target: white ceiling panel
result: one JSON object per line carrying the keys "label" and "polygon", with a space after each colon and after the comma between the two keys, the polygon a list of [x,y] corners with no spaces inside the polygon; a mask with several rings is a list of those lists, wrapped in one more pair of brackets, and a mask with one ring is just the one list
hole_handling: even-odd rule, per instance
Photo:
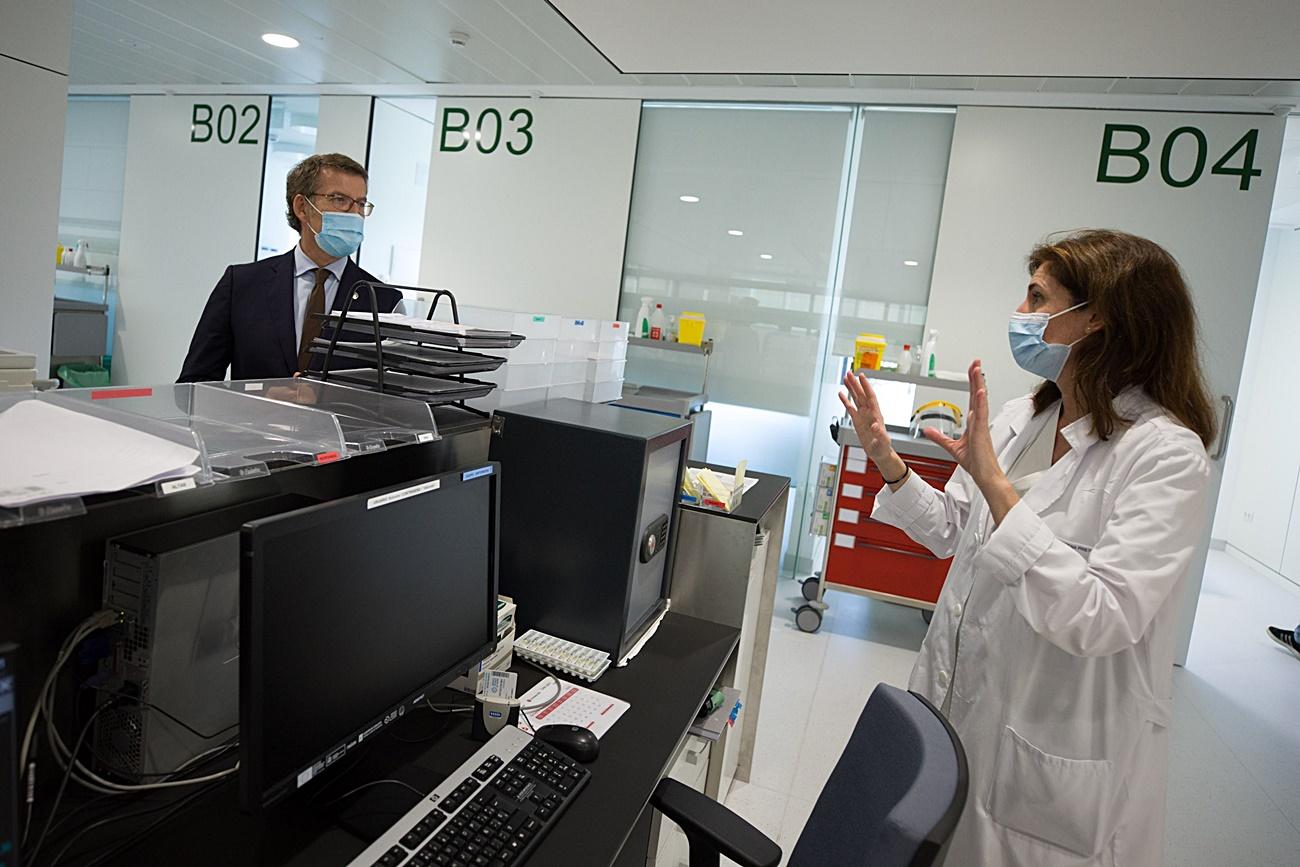
{"label": "white ceiling panel", "polygon": [[854,74],[850,76],[852,86],[860,88],[877,89],[909,89],[912,85],[912,76],[904,76],[860,75]]}
{"label": "white ceiling panel", "polygon": [[1043,88],[1046,79],[1039,77],[990,76],[979,78],[976,89],[981,91],[998,92],[1036,92]]}
{"label": "white ceiling panel", "polygon": [[1192,80],[1182,92],[1185,95],[1238,96],[1252,96],[1271,82],[1266,80],[1252,79],[1231,79],[1229,80]]}
{"label": "white ceiling panel", "polygon": [[846,88],[852,86],[851,76],[846,74],[842,75],[816,74],[812,75],[795,75],[795,82],[798,87],[834,88]]}
{"label": "white ceiling panel", "polygon": [[1042,88],[1042,92],[1067,93],[1108,93],[1115,82],[1114,78],[1073,77],[1073,78],[1049,78],[1045,80]]}
{"label": "white ceiling panel", "polygon": [[[622,70],[628,72],[674,72],[829,73],[1127,77],[1300,78],[1300,54],[1295,49],[1295,35],[1300,32],[1300,4],[1292,0],[1180,0],[1175,15],[1168,0],[1001,0],[997,3],[954,3],[949,0],[805,0],[796,4],[785,0],[664,0],[613,3],[608,0],[550,0],[559,11]],[[1034,38],[1045,20],[1060,38]]]}
{"label": "white ceiling panel", "polygon": [[1181,93],[1191,82],[1185,79],[1144,78],[1146,79],[1121,79],[1115,82],[1109,92],[1127,94],[1156,94],[1167,95]]}

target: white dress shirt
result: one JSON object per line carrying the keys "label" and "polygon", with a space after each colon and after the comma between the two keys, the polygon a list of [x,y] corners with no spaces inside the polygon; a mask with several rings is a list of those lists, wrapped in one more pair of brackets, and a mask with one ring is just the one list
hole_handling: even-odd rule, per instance
{"label": "white dress shirt", "polygon": [[[300,346],[308,301],[315,284],[317,265],[303,251],[300,245],[294,247],[295,261],[295,327],[296,345]],[[329,273],[325,281],[325,312],[333,310],[333,305],[342,274],[348,260],[344,257],[335,260],[325,267]]]}

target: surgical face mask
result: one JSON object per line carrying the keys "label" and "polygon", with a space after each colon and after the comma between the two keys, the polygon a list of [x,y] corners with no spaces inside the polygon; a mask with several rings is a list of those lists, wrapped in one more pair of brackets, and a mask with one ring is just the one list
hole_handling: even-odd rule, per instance
{"label": "surgical face mask", "polygon": [[316,233],[316,243],[327,254],[336,258],[346,257],[356,252],[362,243],[364,230],[364,221],[361,215],[348,212],[322,212],[308,199],[308,204],[321,215],[322,223],[320,231]]}
{"label": "surgical face mask", "polygon": [[1048,380],[1055,382],[1059,377],[1068,359],[1070,350],[1074,343],[1066,344],[1047,343],[1043,337],[1049,321],[1054,318],[1085,306],[1087,301],[1055,314],[1039,313],[1012,313],[1008,325],[1010,346],[1014,359],[1022,369]]}

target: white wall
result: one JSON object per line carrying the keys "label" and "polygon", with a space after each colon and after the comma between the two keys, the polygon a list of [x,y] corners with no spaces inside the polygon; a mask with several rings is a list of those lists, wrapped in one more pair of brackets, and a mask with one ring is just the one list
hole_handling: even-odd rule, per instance
{"label": "white wall", "polygon": [[1291,446],[1291,432],[1300,429],[1300,404],[1295,399],[1295,346],[1300,327],[1300,234],[1290,227],[1271,228],[1256,300],[1247,369],[1244,373],[1228,470],[1216,528],[1216,535],[1270,568],[1300,584],[1300,532],[1293,532],[1300,519],[1295,500],[1300,468],[1300,450]]}
{"label": "white wall", "polygon": [[402,285],[419,285],[421,253],[429,188],[429,166],[433,140],[436,102],[432,99],[376,99],[374,107],[368,168],[369,175],[368,196],[377,206],[366,222],[365,239],[357,259],[361,266],[381,280]]}
{"label": "white wall", "polygon": [[59,241],[67,247],[80,239],[86,239],[90,247],[89,262],[95,265],[107,264],[116,269],[123,198],[130,103],[127,98],[73,98],[68,101],[59,208]]}
{"label": "white wall", "polygon": [[[504,309],[537,310],[581,317],[613,319],[617,310],[640,109],[639,100],[498,100],[439,99],[420,270],[420,286],[451,288],[461,303]],[[464,151],[453,153],[440,150],[442,118],[450,106],[469,111],[472,130],[483,109],[496,108],[506,122],[501,146],[492,154],[478,153],[473,139]],[[526,139],[514,130],[524,119],[511,123],[509,115],[521,108],[533,113],[533,146],[520,157],[507,152],[507,141],[522,149]]]}
{"label": "white wall", "polygon": [[60,0],[35,6],[15,0],[0,0],[0,55],[0,79],[0,189],[9,208],[0,238],[0,260],[6,264],[0,283],[0,346],[36,353],[38,371],[46,375],[49,355],[60,180],[67,94],[67,66],[71,33],[71,0]]}
{"label": "white wall", "polygon": [[[1282,120],[1271,116],[1178,114],[1101,111],[961,108],[958,112],[944,202],[927,326],[939,328],[939,367],[961,370],[976,356],[984,360],[992,407],[1029,390],[1035,379],[1014,366],[1006,341],[1006,317],[1023,299],[1027,278],[1023,259],[1032,246],[1050,232],[1087,227],[1110,227],[1149,237],[1166,247],[1181,263],[1194,294],[1205,337],[1204,361],[1213,395],[1237,394],[1281,144]],[[1151,131],[1151,171],[1144,181],[1130,184],[1104,184],[1097,181],[1103,128],[1108,123],[1139,124]],[[1178,190],[1160,179],[1160,151],[1169,133],[1183,125],[1201,128],[1210,143],[1204,176],[1192,186]],[[1238,189],[1239,177],[1210,174],[1210,167],[1250,129],[1261,130],[1254,163],[1262,172],[1245,192]],[[1172,177],[1188,176],[1194,156],[1180,145],[1173,150]],[[1215,463],[1211,505],[1217,496],[1222,463]],[[1195,592],[1188,606],[1194,612]]]}
{"label": "white wall", "polygon": [[[228,97],[215,95],[199,97],[135,96],[131,98],[119,272],[120,309],[114,346],[113,382],[152,385],[176,380],[193,332],[206,300],[228,264],[252,261],[255,257],[269,98]],[[191,111],[195,101],[218,107],[230,103],[241,115],[249,105],[261,110],[261,122],[246,136],[257,144],[191,142]],[[238,140],[255,117],[250,110],[238,127]]]}
{"label": "white wall", "polygon": [[364,166],[367,161],[367,147],[369,136],[372,96],[338,96],[320,96],[318,122],[315,153],[341,153],[352,158]]}

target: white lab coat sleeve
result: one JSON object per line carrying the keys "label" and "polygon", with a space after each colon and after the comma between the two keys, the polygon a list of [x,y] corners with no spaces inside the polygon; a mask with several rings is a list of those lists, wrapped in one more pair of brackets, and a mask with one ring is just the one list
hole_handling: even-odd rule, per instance
{"label": "white lab coat sleeve", "polygon": [[970,511],[969,479],[964,470],[958,468],[945,486],[945,490],[940,492],[920,478],[916,472],[910,472],[904,484],[895,492],[887,484],[876,496],[871,518],[902,529],[908,536],[942,559],[953,555]]}
{"label": "white lab coat sleeve", "polygon": [[1115,505],[1104,525],[1099,540],[1087,556],[1080,553],[1056,535],[1023,500],[1013,507],[976,557],[976,569],[994,573],[1006,586],[1019,612],[1038,634],[1070,654],[1083,657],[1109,656],[1136,644],[1189,566],[1202,535],[1209,474],[1209,462],[1201,445],[1176,434],[1151,445],[1131,464],[1115,495]]}

